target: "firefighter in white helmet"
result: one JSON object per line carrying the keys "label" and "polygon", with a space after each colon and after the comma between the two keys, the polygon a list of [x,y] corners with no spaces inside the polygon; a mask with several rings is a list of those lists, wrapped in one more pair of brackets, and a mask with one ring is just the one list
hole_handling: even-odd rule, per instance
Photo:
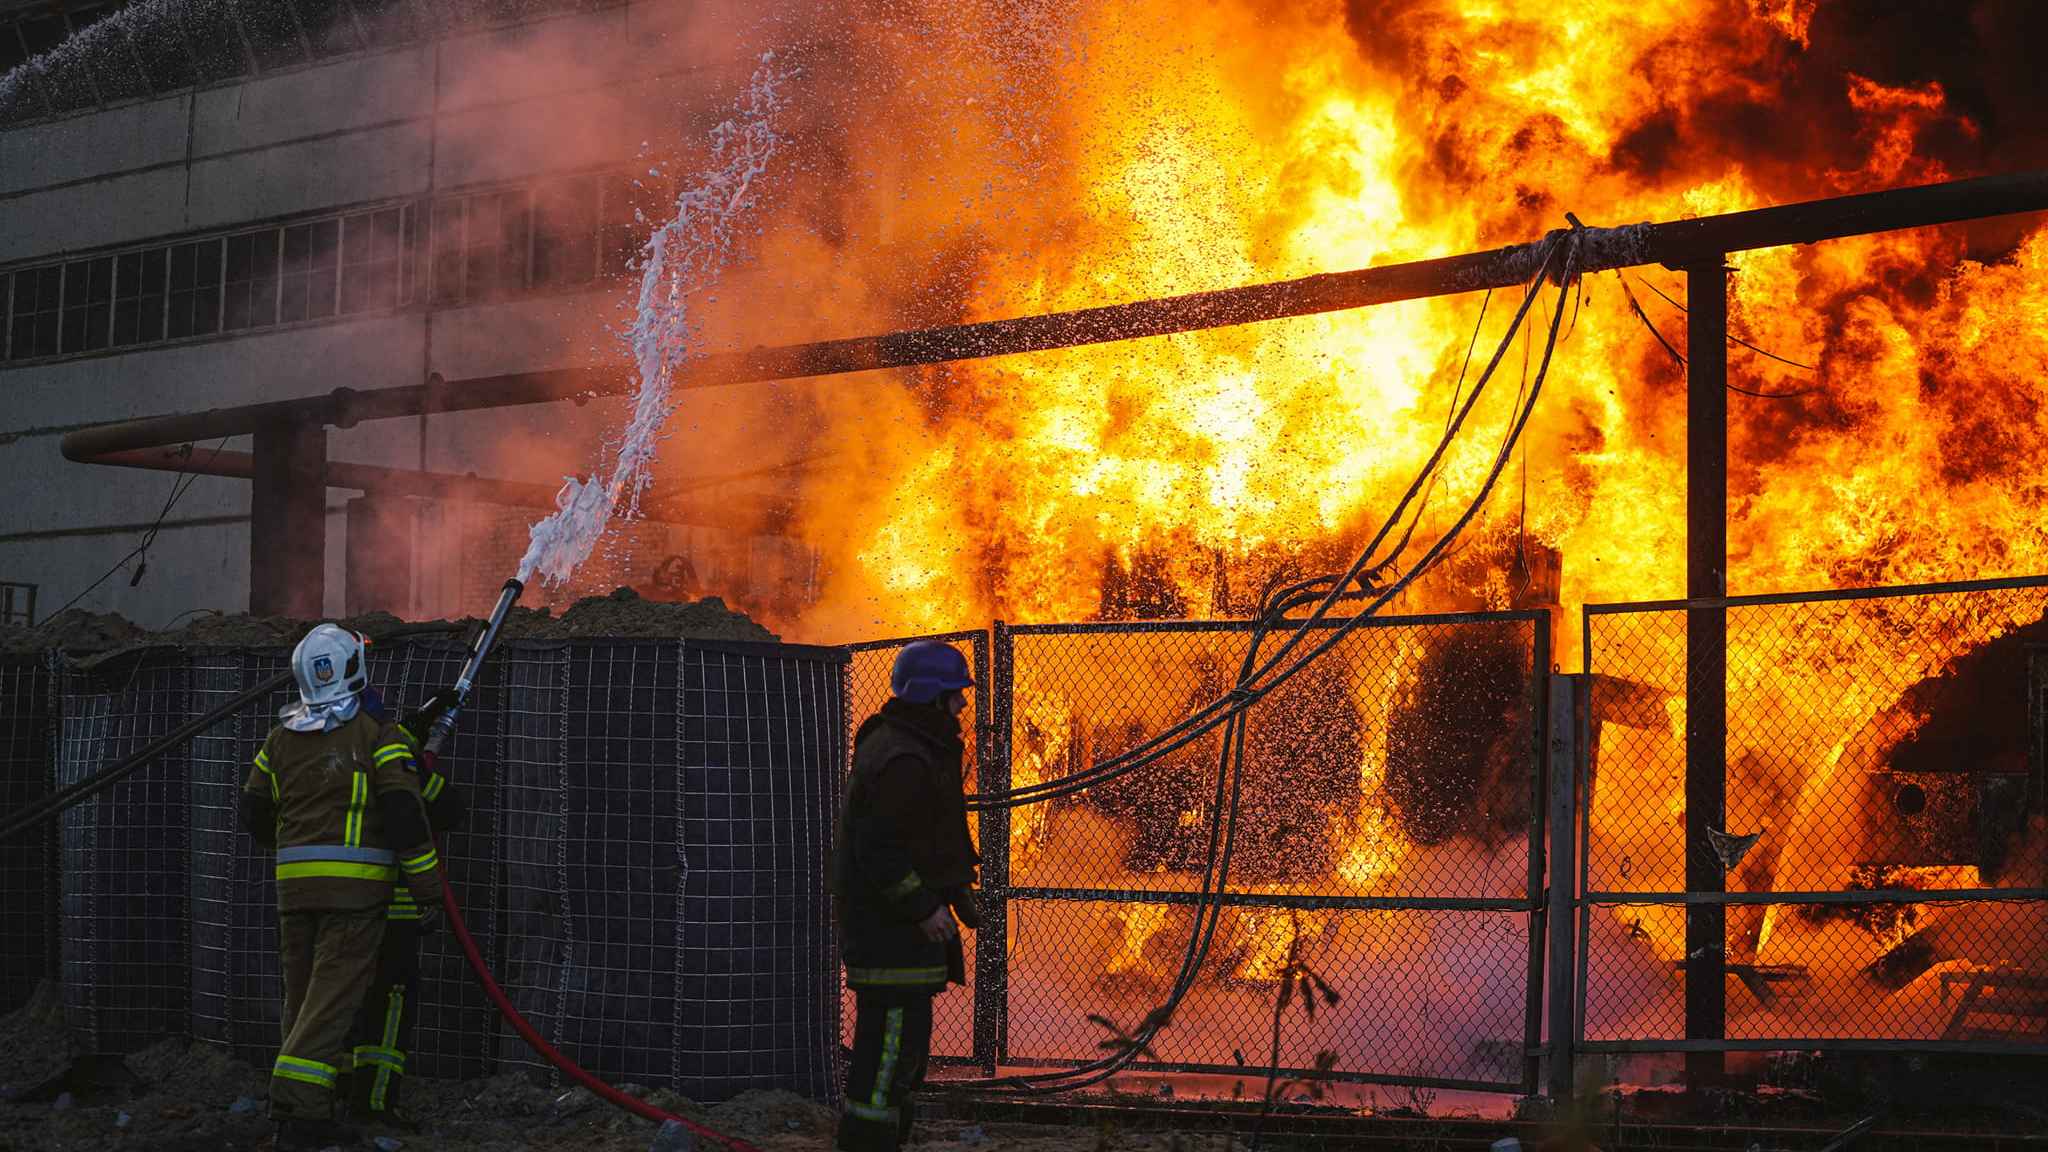
{"label": "firefighter in white helmet", "polygon": [[340,1138],[336,1086],[354,1066],[350,1038],[376,965],[394,886],[402,877],[418,907],[436,909],[440,899],[438,863],[421,798],[411,744],[395,728],[375,720],[362,699],[368,686],[366,638],[331,624],[320,624],[296,646],[291,660],[300,698],[283,709],[257,755],[241,797],[241,822],[260,845],[275,848],[280,947],[285,991],[280,1052],[273,1066],[270,1097],[279,1150],[324,1148]]}

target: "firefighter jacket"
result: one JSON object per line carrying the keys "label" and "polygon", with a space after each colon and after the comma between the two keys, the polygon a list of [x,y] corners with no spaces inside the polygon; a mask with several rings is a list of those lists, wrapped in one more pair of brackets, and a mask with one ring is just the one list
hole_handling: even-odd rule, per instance
{"label": "firefighter jacket", "polygon": [[374,909],[391,901],[395,881],[403,877],[415,902],[440,902],[438,860],[423,811],[412,746],[395,729],[362,712],[331,732],[297,732],[274,726],[257,755],[242,794],[241,823],[260,844],[275,848],[279,911]]}
{"label": "firefighter jacket", "polygon": [[935,942],[925,938],[919,923],[941,907],[970,902],[978,861],[967,826],[962,769],[964,746],[956,719],[937,707],[892,700],[860,726],[831,872],[849,985],[940,991],[948,981],[966,983],[959,939]]}

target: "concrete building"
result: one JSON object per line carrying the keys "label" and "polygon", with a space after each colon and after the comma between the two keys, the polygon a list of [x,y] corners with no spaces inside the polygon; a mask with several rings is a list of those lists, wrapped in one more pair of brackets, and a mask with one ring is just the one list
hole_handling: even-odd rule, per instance
{"label": "concrete building", "polygon": [[[472,473],[532,483],[586,470],[624,401],[607,399],[372,420],[302,436],[282,454],[241,435],[158,451],[157,471],[76,463],[59,454],[64,433],[99,422],[616,361],[621,304],[635,283],[629,266],[669,191],[646,147],[690,140],[746,78],[747,60],[705,51],[713,9],[676,0],[492,2],[375,0],[0,0],[0,527],[0,611],[41,621],[69,602],[161,627],[186,612],[391,610],[418,617],[482,611],[523,547],[536,508],[497,505],[449,478]],[[625,581],[674,594],[804,595],[809,556],[788,541],[671,508],[665,519],[627,526],[613,564],[593,567],[589,588]],[[192,473],[255,451],[254,470],[319,453],[325,436],[325,510],[289,517],[290,536],[325,538],[315,604],[262,580],[274,532],[252,548],[252,482]],[[425,483],[339,487],[347,465],[368,476],[438,474]]]}

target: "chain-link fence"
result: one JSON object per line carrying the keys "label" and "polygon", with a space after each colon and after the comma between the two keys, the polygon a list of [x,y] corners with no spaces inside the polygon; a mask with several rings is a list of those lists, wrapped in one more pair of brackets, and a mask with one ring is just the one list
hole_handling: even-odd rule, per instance
{"label": "chain-link fence", "polygon": [[[850,772],[854,735],[863,721],[874,714],[891,695],[891,672],[896,655],[907,645],[922,639],[955,645],[968,660],[979,690],[968,693],[968,708],[960,720],[970,743],[964,770],[965,786],[971,793],[980,787],[989,745],[989,633],[977,630],[858,643],[848,647],[844,694],[847,705],[847,768]],[[962,930],[965,953],[977,960],[969,974],[972,993],[951,992],[935,999],[931,1059],[937,1070],[972,1065],[993,1073],[993,1049],[988,1035],[976,1036],[977,1002],[986,988],[1000,980],[1000,973],[987,975],[991,959],[999,970],[1002,960],[1001,941],[993,936],[985,942],[974,931]],[[848,1049],[852,1044],[853,1006],[851,990],[841,980],[843,1011],[839,1040]],[[996,903],[1000,890],[999,875],[992,882],[985,852],[982,889],[985,915]],[[978,847],[985,843],[986,815],[969,827]],[[981,957],[984,945],[993,949],[993,957]]]}
{"label": "chain-link fence", "polygon": [[[1541,1019],[1542,707],[1549,648],[1543,612],[1370,619],[1250,711],[1232,853],[1215,943],[1173,1023],[1133,1067],[1241,1074],[1268,1064],[1277,989],[1289,970],[1313,970],[1338,991],[1339,1003],[1282,1020],[1280,1071],[1297,1075],[1333,1060],[1329,1079],[1522,1090],[1532,1082]],[[1110,1032],[1091,1015],[1132,1030],[1173,984],[1194,925],[1215,822],[1220,734],[1214,733],[1150,765],[1052,802],[1018,808],[982,824],[983,843],[1007,844],[997,897],[1009,925],[1003,986],[985,991],[999,1064],[1074,1065],[1097,1056]],[[1248,622],[1152,622],[1001,627],[993,633],[994,745],[983,772],[990,790],[1066,777],[1138,744],[1229,690],[1251,635]]]}
{"label": "chain-link fence", "polygon": [[1831,593],[1588,607],[1585,621],[1589,708],[1582,759],[1579,1017],[1586,1050],[1889,1047],[2048,1050],[2048,839],[2043,826],[2043,663],[2030,647],[2048,642],[2048,578]]}
{"label": "chain-link fence", "polygon": [[[442,857],[476,939],[515,1002],[556,1046],[604,1076],[670,1086],[711,1101],[754,1087],[831,1094],[839,1001],[824,873],[845,745],[841,651],[780,645],[608,640],[505,644],[480,680],[444,763],[469,804],[466,825],[443,838]],[[280,688],[125,781],[62,814],[62,926],[5,923],[8,956],[57,936],[70,1017],[101,1051],[130,1051],[166,1035],[195,1034],[259,1062],[275,1050],[280,994],[271,863],[236,827],[236,795],[288,689]],[[71,784],[284,669],[284,650],[158,648],[58,672],[56,783]],[[412,1064],[427,1075],[473,1078],[506,1063],[538,1064],[485,1001],[449,933],[426,938]],[[465,651],[443,637],[372,645],[372,681],[400,712],[454,681]],[[9,668],[5,690],[31,698],[50,683]],[[8,743],[34,744],[33,726],[11,717]]]}

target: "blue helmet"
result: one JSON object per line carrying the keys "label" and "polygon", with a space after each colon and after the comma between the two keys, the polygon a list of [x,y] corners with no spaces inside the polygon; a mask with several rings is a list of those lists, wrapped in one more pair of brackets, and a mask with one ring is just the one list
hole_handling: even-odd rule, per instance
{"label": "blue helmet", "polygon": [[895,697],[914,703],[926,704],[934,702],[947,692],[973,687],[974,683],[965,657],[951,645],[936,640],[920,640],[907,645],[899,651],[892,669],[891,690]]}

